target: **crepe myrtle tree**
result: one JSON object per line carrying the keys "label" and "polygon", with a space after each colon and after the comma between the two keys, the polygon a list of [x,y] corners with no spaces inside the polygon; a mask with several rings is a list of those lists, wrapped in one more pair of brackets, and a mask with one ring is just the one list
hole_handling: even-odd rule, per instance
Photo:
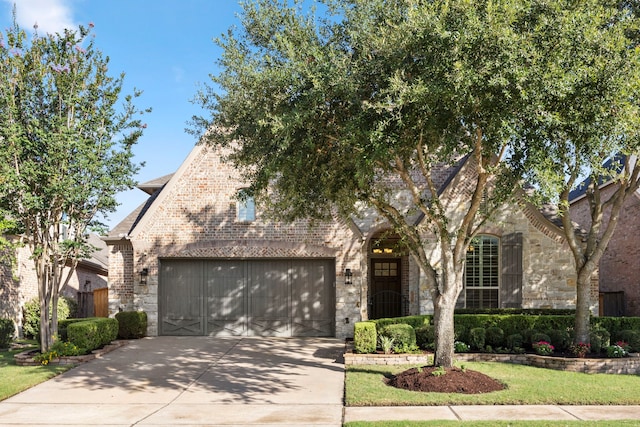
{"label": "crepe myrtle tree", "polygon": [[[378,0],[328,1],[317,9],[305,9],[301,2],[261,0],[244,4],[241,29],[231,30],[217,41],[224,51],[219,62],[222,71],[213,78],[213,84],[201,89],[197,100],[212,111],[212,120],[195,118],[205,143],[231,148],[229,158],[250,184],[248,191],[281,219],[359,215],[363,206],[375,209],[399,235],[427,279],[435,313],[436,339],[435,365],[452,366],[454,351],[453,310],[463,286],[464,265],[469,244],[493,209],[505,201],[515,187],[519,173],[503,166],[519,130],[517,126],[527,100],[518,83],[527,78],[526,57],[529,28],[521,20],[529,2]],[[455,190],[459,204],[455,216],[434,180],[433,171],[463,162],[468,169],[466,180]],[[408,195],[410,202],[404,207],[393,201],[398,192]]]}
{"label": "crepe myrtle tree", "polygon": [[[639,26],[637,2],[589,1],[582,4],[571,14],[562,14],[557,5],[547,5],[554,19],[530,21],[536,27],[542,48],[531,56],[532,79],[527,83],[534,107],[522,124],[530,134],[521,140],[528,144],[524,167],[527,179],[536,184],[540,193],[558,205],[566,238],[575,262],[577,286],[575,333],[576,342],[589,343],[589,325],[591,301],[591,279],[614,233],[625,199],[637,191],[640,184],[640,165],[636,162],[640,150],[640,51],[638,33]],[[582,190],[588,202],[589,219],[581,233],[572,222],[570,195],[573,190]],[[610,194],[602,191],[601,184],[611,182],[616,190]]]}
{"label": "crepe myrtle tree", "polygon": [[108,74],[108,60],[94,46],[89,27],[80,27],[77,31],[65,30],[63,34],[41,36],[36,32],[30,37],[14,21],[14,25],[0,37],[0,209],[6,217],[14,221],[24,243],[30,248],[37,278],[41,315],[41,352],[49,349],[57,333],[57,302],[61,288],[70,281],[79,260],[90,255],[93,250],[85,241],[88,229],[100,225],[96,215],[114,211],[117,205],[115,194],[136,184],[132,178],[140,165],[133,162],[132,147],[142,134],[143,124],[133,100],[139,93],[121,98],[124,74],[114,78]]}

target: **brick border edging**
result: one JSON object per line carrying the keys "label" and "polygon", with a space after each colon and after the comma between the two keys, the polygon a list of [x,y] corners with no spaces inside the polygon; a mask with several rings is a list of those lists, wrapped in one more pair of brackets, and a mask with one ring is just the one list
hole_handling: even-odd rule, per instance
{"label": "brick border edging", "polygon": [[[75,365],[83,363],[99,358],[108,353],[127,344],[129,342],[125,340],[116,340],[105,346],[100,349],[94,350],[89,354],[78,356],[65,356],[53,359],[49,363],[49,365]],[[18,366],[38,366],[42,364],[35,361],[33,355],[34,350],[28,350],[17,354],[13,356]]]}
{"label": "brick border edging", "polygon": [[[548,356],[542,356],[534,354],[501,354],[479,353],[456,353],[455,357],[457,361],[498,362],[525,365],[543,368],[586,373],[625,374],[640,374],[640,355],[636,353],[629,357],[621,358],[594,359],[588,358],[568,358]],[[427,364],[432,356],[428,354],[358,354],[347,351],[344,355],[344,365],[396,365]]]}

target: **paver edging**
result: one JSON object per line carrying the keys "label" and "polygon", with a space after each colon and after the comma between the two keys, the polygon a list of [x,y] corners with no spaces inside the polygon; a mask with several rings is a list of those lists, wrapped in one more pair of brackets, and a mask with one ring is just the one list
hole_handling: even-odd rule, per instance
{"label": "paver edging", "polygon": [[[127,344],[128,340],[116,340],[105,346],[100,349],[94,350],[89,354],[77,356],[65,356],[53,359],[47,364],[52,365],[75,365],[87,362],[101,357],[105,354],[110,352]],[[18,366],[37,366],[42,364],[34,360],[34,354],[38,350],[28,350],[15,354],[14,358]]]}

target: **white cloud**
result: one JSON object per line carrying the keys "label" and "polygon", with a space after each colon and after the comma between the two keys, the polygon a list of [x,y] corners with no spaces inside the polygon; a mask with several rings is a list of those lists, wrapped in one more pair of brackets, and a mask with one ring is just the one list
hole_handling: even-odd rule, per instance
{"label": "white cloud", "polygon": [[65,28],[72,29],[76,29],[77,25],[73,22],[72,13],[69,0],[3,0],[12,7],[16,4],[16,13],[17,21],[20,27],[27,31],[31,31],[37,22],[37,32],[42,35],[49,33],[62,33]]}

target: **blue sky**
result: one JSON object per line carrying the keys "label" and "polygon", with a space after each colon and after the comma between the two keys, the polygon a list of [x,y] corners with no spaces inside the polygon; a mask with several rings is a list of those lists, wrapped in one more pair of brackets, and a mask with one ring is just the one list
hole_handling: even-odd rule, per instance
{"label": "blue sky", "polygon": [[[125,93],[132,93],[134,87],[144,92],[135,104],[142,108],[152,107],[153,111],[145,117],[147,129],[134,150],[137,162],[147,162],[135,179],[144,182],[176,171],[197,141],[184,131],[192,115],[207,115],[198,107],[190,102],[198,90],[198,85],[209,82],[209,74],[218,72],[215,62],[222,52],[212,40],[226,32],[229,27],[239,24],[237,16],[241,9],[237,0],[0,0],[0,25],[3,32],[11,25],[13,7],[16,3],[18,24],[24,29],[31,31],[37,22],[39,34],[60,32],[64,28],[77,28],[78,24],[86,26],[91,22],[95,25],[93,31],[97,48],[110,58],[110,73],[115,76],[125,71]],[[118,195],[121,205],[116,213],[110,216],[108,222],[111,228],[147,198],[144,192],[136,189]]]}

